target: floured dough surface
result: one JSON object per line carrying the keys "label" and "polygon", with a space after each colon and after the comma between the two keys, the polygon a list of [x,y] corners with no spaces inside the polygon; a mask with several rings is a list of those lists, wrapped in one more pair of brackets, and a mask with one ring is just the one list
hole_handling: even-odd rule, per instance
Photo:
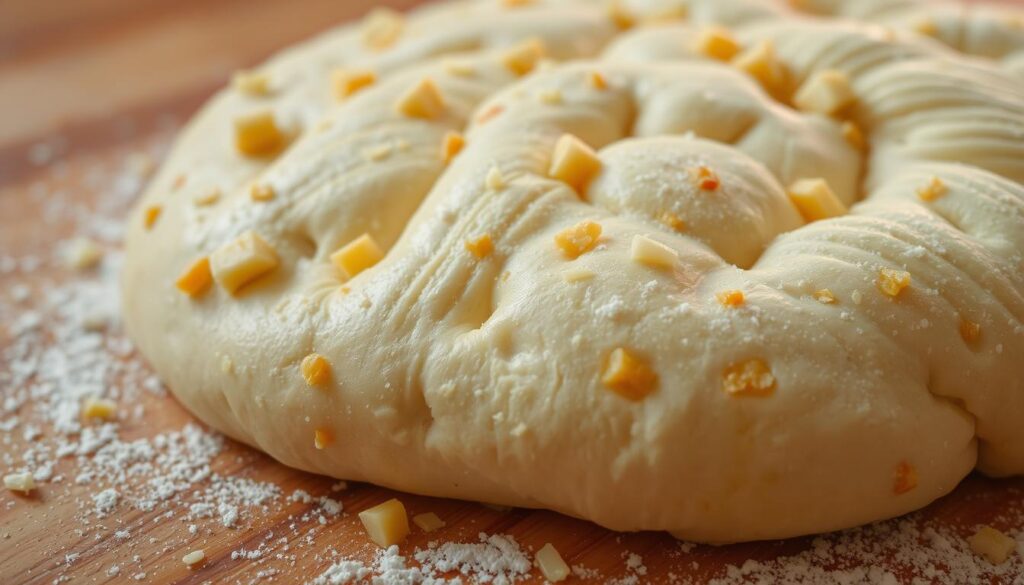
{"label": "floured dough surface", "polygon": [[1024,34],[1020,13],[948,3],[724,0],[521,1],[441,2],[407,16],[381,12],[284,52],[216,96],[191,122],[130,221],[124,282],[126,323],[141,349],[179,399],[203,421],[293,467],[418,493],[557,510],[619,530],[667,530],[687,539],[718,542],[774,538],[842,528],[912,511],[949,492],[972,469],[1003,475],[1024,473]]}

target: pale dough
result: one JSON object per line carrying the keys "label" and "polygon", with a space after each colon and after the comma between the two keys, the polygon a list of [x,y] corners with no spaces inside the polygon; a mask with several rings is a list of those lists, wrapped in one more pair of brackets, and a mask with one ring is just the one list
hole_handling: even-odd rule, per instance
{"label": "pale dough", "polygon": [[[619,3],[486,1],[439,3],[406,16],[393,45],[371,50],[359,24],[344,26],[277,56],[257,70],[270,82],[266,96],[229,87],[211,100],[187,127],[130,221],[124,277],[124,313],[131,336],[177,397],[203,421],[293,467],[412,492],[560,511],[618,530],[667,530],[687,539],[720,542],[784,537],[847,527],[912,511],[951,491],[974,468],[995,476],[1024,473],[1024,22],[1009,10],[912,1],[623,0]],[[248,230],[255,230],[277,254],[278,266],[232,295],[216,284],[193,298],[174,287],[181,271]],[[752,76],[694,51],[692,40],[711,22],[728,28],[744,50],[770,39],[787,74],[772,98]],[[862,151],[837,118],[794,110],[788,96],[826,68],[846,74],[856,102],[844,115],[860,129],[868,146]],[[276,157],[243,157],[234,145],[234,117],[268,108],[292,140]],[[568,132],[597,150],[602,168],[581,193],[548,175],[554,143]],[[785,193],[791,182],[823,177],[850,214],[806,224]],[[601,380],[614,349],[626,348],[658,376],[651,394],[627,400]],[[330,254],[366,232],[387,252],[384,260],[347,281],[331,263]],[[400,114],[395,103],[426,76],[434,80],[445,103],[439,117],[426,119]],[[555,234],[586,219],[603,227],[598,245],[572,261],[558,250]],[[541,39],[549,60],[521,77],[502,60],[507,49],[528,38]],[[342,66],[374,70],[377,81],[341,102],[331,96],[331,71]],[[768,369],[759,395],[727,392],[726,370],[756,359]],[[678,263],[668,270],[631,260],[631,242],[639,234],[676,250]],[[307,385],[299,364],[314,351],[331,364],[328,384]],[[465,132],[466,146],[448,165],[439,154],[447,131]],[[885,274],[910,273],[909,286],[890,297],[878,284]],[[694,185],[693,169],[713,170],[721,185],[711,196]],[[493,241],[491,254],[479,259],[465,245],[486,233]],[[273,186],[273,199],[255,202],[249,192],[254,183]],[[715,293],[742,290],[742,306],[724,307]],[[942,186],[927,200],[917,193],[934,181]],[[330,444],[314,446],[316,430],[329,432]]]}

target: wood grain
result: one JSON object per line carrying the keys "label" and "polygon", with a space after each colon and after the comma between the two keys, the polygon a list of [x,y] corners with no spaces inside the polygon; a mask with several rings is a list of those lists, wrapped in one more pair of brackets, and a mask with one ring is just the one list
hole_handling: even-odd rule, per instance
{"label": "wood grain", "polygon": [[[127,156],[171,134],[174,121],[183,121],[234,69],[256,63],[276,49],[365,11],[370,1],[334,0],[76,0],[52,4],[35,0],[1,0],[0,5],[0,199],[0,256],[50,255],[56,242],[74,233],[74,223],[40,224],[47,200],[28,196],[33,188],[43,184],[49,192],[68,192],[76,202],[89,206],[101,195],[88,177],[97,166],[115,167]],[[414,532],[402,550],[425,546],[428,540],[472,542],[479,532],[511,534],[529,550],[551,541],[568,562],[599,571],[599,581],[631,575],[622,558],[627,553],[640,554],[647,569],[640,582],[668,582],[670,574],[699,582],[723,575],[726,565],[741,565],[748,559],[767,561],[808,549],[811,538],[718,547],[699,546],[685,552],[675,540],[662,533],[615,534],[589,523],[544,511],[495,511],[478,504],[400,494],[368,485],[353,485],[340,495],[348,515],[321,528],[315,519],[300,519],[313,505],[297,503],[274,507],[234,531],[206,522],[196,535],[189,535],[184,517],[163,518],[164,508],[149,513],[120,505],[112,516],[85,526],[79,518],[82,501],[88,501],[91,488],[67,482],[44,485],[33,498],[0,492],[0,584],[44,584],[64,576],[74,583],[130,582],[132,574],[142,571],[152,583],[256,582],[260,571],[276,570],[275,583],[303,582],[331,565],[329,550],[368,561],[376,551],[364,536],[354,512],[398,495],[412,514],[433,510],[449,524],[436,535]],[[965,537],[981,522],[1019,531],[1022,515],[1006,512],[1024,509],[1024,479],[996,481],[972,475],[952,494],[915,517],[913,522],[938,525]],[[215,463],[215,472],[274,482],[287,494],[299,487],[313,494],[329,494],[332,480],[291,470],[244,446],[231,444]],[[142,393],[143,418],[123,421],[121,434],[130,439],[179,428],[192,418],[171,398]],[[58,266],[47,263],[36,272],[0,274],[0,295],[17,283],[43,290],[71,277]],[[232,551],[255,548],[272,533],[275,544],[268,560],[232,559]],[[60,160],[59,169],[31,163],[30,150],[40,143],[51,145]],[[179,559],[192,548],[204,548],[208,560],[197,569],[187,569]],[[15,433],[0,449],[18,454],[27,444]],[[913,568],[885,562],[880,565],[907,580]],[[0,344],[10,344],[7,322],[0,327]],[[112,537],[121,528],[133,535],[125,542]],[[71,473],[72,462],[62,461],[56,473]],[[318,529],[313,545],[305,542],[309,529]],[[69,551],[81,555],[70,565],[63,561]],[[107,573],[115,563],[124,569],[115,577]],[[406,8],[413,0],[388,2]]]}

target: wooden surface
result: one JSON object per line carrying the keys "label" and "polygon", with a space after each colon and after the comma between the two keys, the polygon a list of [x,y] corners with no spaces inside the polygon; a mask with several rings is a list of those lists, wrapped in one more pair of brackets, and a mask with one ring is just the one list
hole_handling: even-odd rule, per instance
{"label": "wooden surface", "polygon": [[[0,273],[0,301],[17,284],[44,291],[74,277],[50,259],[56,242],[78,229],[72,218],[40,223],[50,201],[31,192],[60,193],[63,201],[88,206],[103,198],[108,184],[91,180],[97,168],[117,169],[132,152],[165,148],[174,130],[234,69],[254,64],[276,49],[366,10],[369,0],[279,0],[0,0],[0,256],[45,258],[39,270]],[[252,515],[237,529],[224,528],[215,521],[199,522],[197,534],[190,534],[182,515],[166,519],[164,507],[147,513],[122,504],[110,516],[82,524],[82,507],[96,488],[65,481],[45,484],[30,498],[0,492],[0,583],[51,583],[62,577],[72,583],[133,582],[131,576],[145,572],[144,582],[304,582],[332,564],[332,549],[345,556],[369,560],[376,549],[366,541],[355,513],[396,494],[368,485],[354,485],[332,496],[341,500],[347,514],[320,527],[316,516],[302,518],[314,505],[284,501]],[[476,504],[398,494],[412,514],[433,510],[448,522],[446,529],[428,536],[416,530],[401,549],[408,553],[432,540],[472,542],[479,532],[512,534],[525,549],[534,550],[551,541],[571,565],[582,565],[600,574],[596,581],[632,576],[637,582],[664,582],[676,577],[702,582],[750,559],[770,561],[808,549],[811,538],[720,547],[687,547],[660,533],[614,534],[589,523],[541,511],[496,511]],[[1024,481],[971,477],[952,494],[911,519],[913,523],[934,526],[962,539],[979,523],[990,523],[1011,532],[1023,529]],[[331,494],[332,480],[290,470],[245,447],[230,444],[213,465],[215,472],[273,482],[287,495],[299,487],[315,495]],[[181,428],[191,418],[171,397],[142,392],[134,393],[145,414],[121,421],[121,437],[129,439]],[[231,552],[269,542],[274,543],[261,560],[233,559]],[[7,432],[0,448],[16,457],[28,443],[20,432]],[[917,571],[900,560],[871,560],[906,580]],[[179,558],[194,548],[204,548],[208,560],[197,569],[187,569]],[[629,553],[641,555],[647,573],[639,576],[624,560]],[[885,547],[885,530],[856,536]],[[10,317],[0,325],[0,344],[11,344]],[[56,473],[74,473],[74,461],[60,461]],[[1012,583],[1024,577],[1005,574],[987,580]],[[115,538],[114,530],[128,530],[129,540]],[[107,573],[114,564],[122,568],[118,576]],[[5,397],[20,389],[0,388]],[[925,582],[943,581],[941,573]],[[32,416],[22,407],[21,419]],[[65,554],[79,555],[67,563]]]}

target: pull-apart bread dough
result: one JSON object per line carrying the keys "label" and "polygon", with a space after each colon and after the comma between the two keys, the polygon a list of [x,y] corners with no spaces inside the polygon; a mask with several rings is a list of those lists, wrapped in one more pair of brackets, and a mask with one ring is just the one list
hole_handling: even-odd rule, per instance
{"label": "pull-apart bread dough", "polygon": [[254,70],[242,72],[191,121],[130,221],[124,277],[125,313],[132,337],[179,399],[203,421],[293,467],[418,493],[556,510],[618,530],[668,530],[683,538],[714,542],[775,538],[841,528],[906,513],[949,493],[973,468],[994,476],[1024,473],[1024,21],[1008,9],[906,1],[629,0],[593,1],[490,0],[433,4],[408,16],[382,10],[283,53]]}

